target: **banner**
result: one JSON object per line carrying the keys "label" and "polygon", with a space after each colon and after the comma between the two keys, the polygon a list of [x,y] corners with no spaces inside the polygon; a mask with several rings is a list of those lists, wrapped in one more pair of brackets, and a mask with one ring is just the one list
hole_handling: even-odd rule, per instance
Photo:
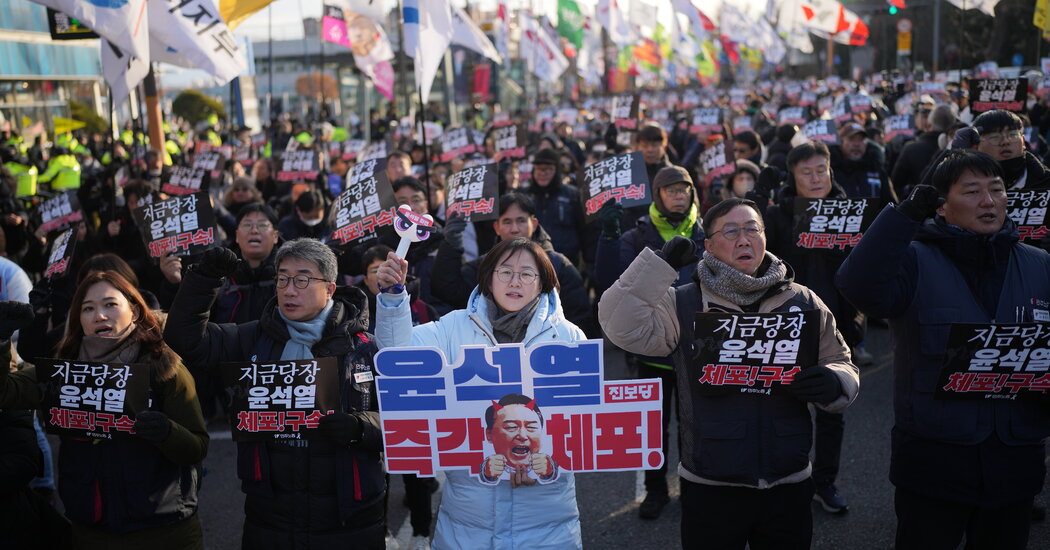
{"label": "banner", "polygon": [[790,384],[801,369],[817,365],[820,334],[819,314],[817,310],[765,313],[722,313],[702,312],[696,313],[694,333],[694,359],[687,368],[692,386],[702,393],[712,387],[736,389],[741,393],[767,395],[783,384]]}
{"label": "banner", "polygon": [[75,222],[80,222],[84,218],[76,191],[72,189],[45,201],[40,205],[38,210],[41,220],[40,229],[45,233],[66,228]]}
{"label": "banner", "polygon": [[351,243],[366,242],[374,239],[379,228],[393,225],[398,204],[387,176],[385,158],[360,160],[346,175],[345,189],[336,197],[334,230],[329,242],[340,247]]}
{"label": "banner", "polygon": [[1021,241],[1037,246],[1047,233],[1046,220],[1047,207],[1050,202],[1050,190],[1036,190],[1008,191],[1007,216],[1017,224]]}
{"label": "banner", "polygon": [[822,250],[843,250],[855,247],[860,241],[864,232],[874,220],[879,211],[876,199],[868,198],[812,199],[794,198],[793,231],[795,246],[805,249]]}
{"label": "banner", "polygon": [[1044,305],[1043,309],[1027,308],[1027,314],[1042,322],[1009,324],[974,324],[952,323],[949,330],[945,353],[935,395],[935,399],[958,399],[977,400],[1006,399],[1013,400],[1026,393],[1045,395],[1050,386],[1050,324],[1050,315]]}
{"label": "banner", "polygon": [[48,278],[56,278],[66,273],[72,260],[73,254],[77,241],[76,236],[79,230],[79,222],[72,225],[69,229],[58,235],[52,243],[50,251],[49,258],[44,274]]}
{"label": "banner", "polygon": [[993,110],[1000,109],[1016,112],[1025,112],[1027,96],[1027,79],[1014,78],[1012,79],[973,79],[969,80],[971,111],[977,113]]}
{"label": "banner", "polygon": [[493,163],[481,165],[461,170],[448,177],[446,184],[446,217],[450,218],[453,214],[466,217],[468,221],[476,222],[499,219],[498,202],[499,189],[498,182],[498,165]]}
{"label": "banner", "polygon": [[641,151],[606,158],[586,166],[581,171],[577,181],[582,182],[580,186],[581,198],[588,221],[593,221],[602,205],[611,199],[619,203],[624,207],[645,206],[652,202],[649,179]]}
{"label": "banner", "polygon": [[75,18],[64,13],[47,7],[47,16],[49,29],[52,40],[60,41],[65,40],[69,40],[90,39],[99,38],[99,35]]}
{"label": "banner", "polygon": [[495,161],[499,161],[505,158],[516,159],[523,159],[526,155],[526,133],[522,126],[507,123],[503,125],[495,125],[492,130],[492,136],[494,140]]}
{"label": "banner", "polygon": [[235,38],[220,15],[213,0],[175,0],[164,1],[150,0],[149,4],[149,33],[151,60],[164,62],[183,67],[201,70],[216,78],[220,85],[227,83],[239,74],[248,70],[248,63],[245,53],[239,49]]}
{"label": "banner", "polygon": [[64,436],[94,439],[110,439],[125,437],[134,433],[134,415],[148,408],[150,376],[150,365],[144,365],[39,359],[34,362],[42,395],[41,408],[49,412],[44,427],[47,432]]}
{"label": "banner", "polygon": [[661,421],[661,383],[659,379],[605,381],[602,340],[571,343],[557,342],[540,343],[526,350],[522,344],[505,344],[497,347],[467,346],[451,362],[436,348],[387,348],[376,354],[377,385],[387,468],[389,473],[412,473],[430,478],[438,470],[468,470],[484,485],[496,485],[509,478],[510,469],[523,468],[542,485],[556,480],[560,471],[582,472],[656,469],[664,464]]}
{"label": "banner", "polygon": [[715,179],[725,177],[733,173],[735,166],[732,149],[727,149],[723,141],[704,150],[699,157],[699,161],[703,171],[705,180],[709,187]]}
{"label": "banner", "polygon": [[[318,436],[318,422],[322,416],[340,410],[340,393],[339,368],[334,357],[316,359],[284,360],[270,363],[240,362],[221,364],[222,374],[230,399],[230,425],[234,441],[269,441],[310,439]],[[356,383],[371,382],[373,377],[371,368],[365,364],[353,364],[353,375]]]}
{"label": "banner", "polygon": [[301,150],[297,151],[286,151],[282,156],[280,169],[277,173],[276,180],[281,182],[298,181],[311,181],[316,179],[320,171],[320,165],[318,152],[311,150]]}
{"label": "banner", "polygon": [[142,237],[151,257],[157,258],[172,252],[180,256],[200,253],[215,244],[216,220],[207,191],[180,196],[160,201],[155,201],[137,208],[132,212],[139,226]]}
{"label": "banner", "polygon": [[182,166],[181,165],[172,167],[168,177],[168,181],[163,184],[161,190],[165,193],[172,195],[189,195],[208,189],[210,179],[209,170],[202,168],[197,168]]}
{"label": "banner", "polygon": [[835,124],[832,120],[824,119],[818,119],[808,122],[803,126],[802,131],[809,141],[820,142],[830,145],[839,145],[838,132]]}
{"label": "banner", "polygon": [[694,109],[691,123],[689,129],[690,133],[701,135],[714,134],[721,134],[724,132],[723,125],[723,113],[722,109],[715,107],[705,107]]}

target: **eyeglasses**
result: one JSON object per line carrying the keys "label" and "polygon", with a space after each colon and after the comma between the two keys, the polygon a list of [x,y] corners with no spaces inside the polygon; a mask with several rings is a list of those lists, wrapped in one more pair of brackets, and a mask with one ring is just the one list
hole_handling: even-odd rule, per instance
{"label": "eyeglasses", "polygon": [[1006,141],[1019,141],[1023,135],[1021,130],[1016,130],[1016,131],[982,135],[980,139],[988,142],[994,145],[999,145]]}
{"label": "eyeglasses", "polygon": [[294,277],[290,277],[285,275],[280,275],[276,277],[276,287],[279,289],[285,289],[291,280],[294,284],[295,288],[300,289],[305,289],[309,286],[311,281],[321,281],[327,283],[332,282],[325,279],[319,278],[309,277],[305,275],[299,275]]}
{"label": "eyeglasses", "polygon": [[239,230],[247,231],[251,231],[254,229],[262,232],[270,230],[274,226],[269,222],[259,222],[255,223],[249,222],[242,222],[238,227]]}
{"label": "eyeglasses", "polygon": [[510,283],[516,274],[522,285],[530,285],[536,282],[539,276],[535,271],[528,271],[516,272],[507,268],[500,268],[495,271],[496,276],[502,283]]}
{"label": "eyeglasses", "polygon": [[754,238],[763,232],[764,228],[756,225],[747,225],[749,226],[739,227],[733,226],[722,230],[713,232],[711,235],[720,234],[728,241],[737,241],[743,232],[749,238]]}
{"label": "eyeglasses", "polygon": [[663,187],[663,191],[670,196],[684,196],[689,194],[689,187]]}

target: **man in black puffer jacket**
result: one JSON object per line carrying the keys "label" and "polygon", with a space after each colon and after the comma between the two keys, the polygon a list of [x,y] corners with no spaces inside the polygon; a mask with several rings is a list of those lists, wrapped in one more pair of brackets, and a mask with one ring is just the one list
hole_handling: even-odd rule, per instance
{"label": "man in black puffer jacket", "polygon": [[323,438],[309,440],[238,443],[238,473],[246,498],[243,549],[342,548],[383,549],[386,528],[384,498],[386,488],[381,459],[382,441],[376,393],[373,385],[375,344],[366,332],[368,305],[364,293],[356,288],[336,288],[336,257],[328,247],[313,239],[299,239],[284,244],[277,253],[277,295],[266,307],[260,320],[237,325],[208,323],[208,315],[224,277],[236,271],[238,258],[226,248],[211,249],[186,274],[171,308],[165,330],[165,341],[194,369],[216,370],[221,362],[336,357],[339,367],[341,410],[323,417],[319,425]]}
{"label": "man in black puffer jacket", "polygon": [[579,262],[582,254],[585,262],[593,261],[593,246],[588,246],[589,234],[584,227],[586,223],[578,189],[575,185],[565,182],[559,166],[559,155],[553,150],[545,149],[535,153],[532,178],[525,190],[532,197],[536,205],[536,217],[549,234],[554,249],[568,257],[575,265]]}
{"label": "man in black puffer jacket", "polygon": [[897,198],[888,176],[881,164],[878,146],[868,141],[868,132],[859,124],[851,121],[839,130],[840,145],[829,147],[831,154],[831,163],[835,176],[835,182],[842,187],[848,197],[865,198],[869,197],[878,199],[880,207],[897,202]]}

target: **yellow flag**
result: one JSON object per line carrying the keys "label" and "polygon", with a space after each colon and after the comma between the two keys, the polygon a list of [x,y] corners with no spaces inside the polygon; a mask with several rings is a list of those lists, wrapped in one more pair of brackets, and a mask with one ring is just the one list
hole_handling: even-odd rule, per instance
{"label": "yellow flag", "polygon": [[220,0],[220,13],[222,17],[226,22],[228,28],[232,31],[249,17],[274,1],[275,0]]}
{"label": "yellow flag", "polygon": [[56,135],[72,131],[86,126],[86,123],[76,120],[58,117],[53,117]]}
{"label": "yellow flag", "polygon": [[1050,31],[1050,0],[1037,0],[1036,3],[1033,18],[1033,22],[1035,26],[1046,31]]}

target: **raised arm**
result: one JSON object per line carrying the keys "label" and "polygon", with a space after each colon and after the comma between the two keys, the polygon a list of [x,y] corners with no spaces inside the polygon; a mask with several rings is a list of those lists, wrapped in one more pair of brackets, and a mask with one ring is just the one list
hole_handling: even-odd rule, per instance
{"label": "raised arm", "polygon": [[[678,272],[651,249],[643,249],[640,253],[614,284],[604,293],[599,302],[599,322],[607,337],[616,345],[632,353],[653,356],[666,356],[671,354],[678,345],[680,330],[677,319],[674,291],[672,285],[678,276]],[[672,245],[677,239],[689,240],[676,236],[668,245]]]}

